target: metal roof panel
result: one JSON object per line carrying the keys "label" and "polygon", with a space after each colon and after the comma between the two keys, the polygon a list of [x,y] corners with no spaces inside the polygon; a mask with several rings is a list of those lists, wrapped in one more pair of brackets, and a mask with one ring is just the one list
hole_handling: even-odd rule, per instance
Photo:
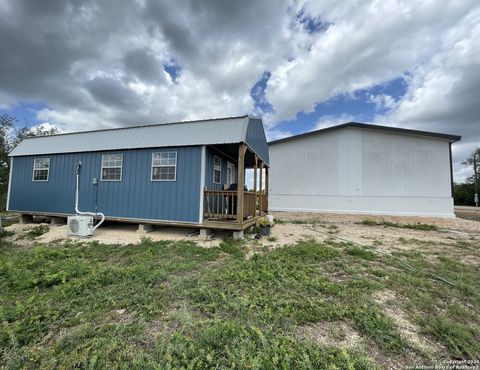
{"label": "metal roof panel", "polygon": [[25,139],[11,152],[9,156],[19,156],[98,151],[141,148],[224,144],[246,142],[246,134],[250,118],[247,116],[235,117],[195,121],[149,125],[81,132],[29,138]]}

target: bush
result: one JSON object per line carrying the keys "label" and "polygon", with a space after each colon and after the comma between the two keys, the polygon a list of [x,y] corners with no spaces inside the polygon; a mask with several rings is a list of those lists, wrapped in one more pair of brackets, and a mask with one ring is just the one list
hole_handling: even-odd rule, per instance
{"label": "bush", "polygon": [[32,240],[48,232],[49,230],[49,226],[45,224],[41,224],[30,229],[23,233],[19,238],[22,239],[27,238],[25,239]]}
{"label": "bush", "polygon": [[474,204],[474,184],[467,183],[464,183],[460,184],[454,184],[454,195],[453,193],[454,200],[454,204],[456,205],[460,205],[473,206]]}

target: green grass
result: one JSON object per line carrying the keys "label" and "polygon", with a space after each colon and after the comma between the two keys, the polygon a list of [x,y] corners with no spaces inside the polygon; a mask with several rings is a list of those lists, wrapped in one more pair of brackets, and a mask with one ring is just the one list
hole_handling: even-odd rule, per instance
{"label": "green grass", "polygon": [[[155,242],[144,238],[140,244],[127,246],[72,243],[21,248],[0,241],[0,362],[7,368],[192,368],[248,368],[259,369],[292,368],[371,369],[382,364],[382,358],[402,358],[411,352],[428,362],[428,356],[407,341],[394,322],[374,300],[375,293],[387,290],[394,291],[399,299],[395,304],[403,309],[427,337],[442,344],[448,358],[474,358],[479,352],[480,299],[478,295],[480,280],[478,269],[463,265],[443,254],[435,265],[418,252],[404,252],[397,254],[416,267],[434,271],[457,283],[453,288],[419,272],[409,272],[392,257],[381,257],[361,247],[329,240],[325,245],[309,239],[245,259],[245,242],[226,239],[216,248],[202,248],[191,242]],[[312,322],[347,322],[362,338],[362,347],[355,349],[321,345],[295,336],[296,330]],[[335,277],[340,271],[346,278],[339,282]]]}
{"label": "green grass", "polygon": [[37,237],[41,236],[49,231],[49,226],[45,224],[41,224],[25,231],[17,238],[20,239],[24,239],[33,240]]}
{"label": "green grass", "polygon": [[436,231],[438,230],[437,226],[429,224],[420,223],[406,224],[396,223],[388,221],[377,221],[369,219],[365,219],[358,223],[363,225],[370,226],[378,226],[391,227],[408,229],[424,231]]}
{"label": "green grass", "polygon": [[243,258],[245,254],[245,250],[242,246],[242,241],[240,240],[235,240],[231,238],[226,238],[220,243],[219,248],[224,252],[236,258]]}
{"label": "green grass", "polygon": [[1,233],[0,231],[0,239],[6,237],[12,236],[15,234],[11,231],[10,231],[3,229]]}

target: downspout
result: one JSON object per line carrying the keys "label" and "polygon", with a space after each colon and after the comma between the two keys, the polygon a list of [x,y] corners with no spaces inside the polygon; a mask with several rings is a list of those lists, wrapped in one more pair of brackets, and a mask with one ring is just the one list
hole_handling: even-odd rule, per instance
{"label": "downspout", "polygon": [[10,198],[11,188],[13,169],[14,158],[12,155],[10,158],[9,181],[8,182],[7,198],[6,205],[6,211],[9,211],[10,209]]}
{"label": "downspout", "polygon": [[77,215],[86,215],[96,217],[101,216],[101,220],[98,224],[93,227],[92,232],[96,230],[105,220],[105,217],[103,213],[82,212],[78,210],[79,194],[79,178],[81,165],[81,161],[78,161],[76,167],[76,182],[75,203],[75,211]]}
{"label": "downspout", "polygon": [[453,174],[453,170],[452,151],[452,144],[453,143],[449,142],[449,155],[450,173],[451,196],[453,199],[454,195],[454,186]]}

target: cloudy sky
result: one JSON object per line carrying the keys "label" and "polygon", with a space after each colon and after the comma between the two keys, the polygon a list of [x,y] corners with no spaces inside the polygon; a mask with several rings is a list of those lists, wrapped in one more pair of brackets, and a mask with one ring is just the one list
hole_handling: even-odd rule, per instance
{"label": "cloudy sky", "polygon": [[131,0],[0,0],[0,112],[17,116],[20,125],[52,124],[64,131],[72,131],[171,121],[251,114],[262,115],[270,140],[352,120],[463,135],[462,142],[454,146],[455,178],[461,181],[469,172],[458,164],[480,141],[480,4],[479,0],[429,1],[396,1],[272,0],[179,0],[175,1]]}

